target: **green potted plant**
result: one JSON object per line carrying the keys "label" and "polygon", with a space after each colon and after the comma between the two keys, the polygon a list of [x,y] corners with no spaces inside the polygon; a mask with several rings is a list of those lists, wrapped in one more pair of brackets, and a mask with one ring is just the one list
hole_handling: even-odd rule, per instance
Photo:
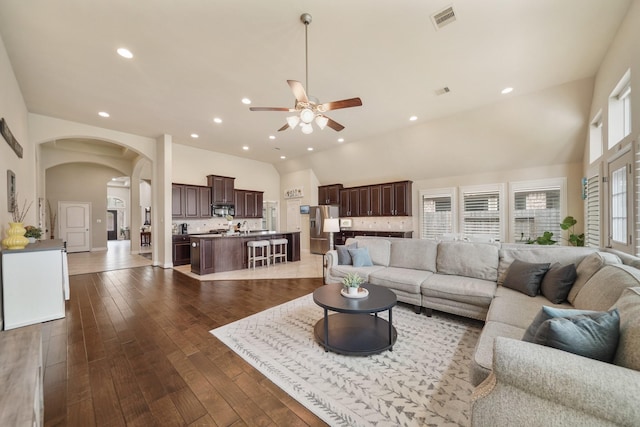
{"label": "green potted plant", "polygon": [[349,273],[343,278],[342,283],[348,294],[353,295],[357,294],[360,287],[366,280],[360,276],[356,273]]}
{"label": "green potted plant", "polygon": [[30,243],[35,243],[36,240],[41,238],[42,234],[42,232],[41,228],[30,225],[29,225],[25,227],[26,232],[25,233],[25,237],[29,238]]}
{"label": "green potted plant", "polygon": [[[574,227],[577,223],[577,220],[572,216],[567,216],[559,225],[562,230],[569,231],[569,239],[564,239],[574,246],[585,246],[585,237],[584,232],[578,235],[574,233]],[[552,245],[558,242],[553,239],[553,232],[545,231],[542,236],[540,236],[534,239],[529,239],[525,242],[529,244]]]}

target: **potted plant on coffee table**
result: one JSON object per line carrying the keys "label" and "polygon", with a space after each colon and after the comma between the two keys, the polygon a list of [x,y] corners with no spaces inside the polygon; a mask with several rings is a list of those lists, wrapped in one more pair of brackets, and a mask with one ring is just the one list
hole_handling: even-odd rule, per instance
{"label": "potted plant on coffee table", "polygon": [[365,279],[360,276],[356,273],[349,273],[343,278],[342,283],[345,289],[349,295],[354,295],[358,294],[359,289],[361,285],[365,282]]}

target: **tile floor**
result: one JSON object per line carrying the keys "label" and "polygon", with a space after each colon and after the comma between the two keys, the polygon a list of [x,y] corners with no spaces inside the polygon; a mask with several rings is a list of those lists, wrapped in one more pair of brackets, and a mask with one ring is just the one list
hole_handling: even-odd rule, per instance
{"label": "tile floor", "polygon": [[[322,267],[323,257],[303,250],[301,254],[301,261],[297,262],[281,263],[267,267],[259,267],[228,272],[210,274],[201,276],[191,273],[190,265],[178,266],[173,269],[186,275],[203,281],[208,280],[237,280],[291,278],[303,278],[322,277]],[[130,253],[130,240],[119,240],[117,241],[108,241],[108,251],[73,253],[68,254],[69,275],[75,275],[152,265],[152,261],[144,256]],[[151,248],[143,248],[143,252],[150,252]]]}

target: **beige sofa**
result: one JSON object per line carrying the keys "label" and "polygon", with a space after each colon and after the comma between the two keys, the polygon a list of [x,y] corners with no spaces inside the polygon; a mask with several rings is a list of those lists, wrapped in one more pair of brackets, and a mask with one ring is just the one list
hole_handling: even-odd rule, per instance
{"label": "beige sofa", "polygon": [[[418,313],[423,306],[428,312],[433,309],[486,321],[470,366],[471,381],[478,386],[473,409],[473,423],[477,426],[502,425],[620,425],[640,425],[640,361],[640,315],[638,308],[621,315],[621,331],[627,325],[620,342],[618,352],[629,356],[617,359],[613,365],[542,346],[521,341],[523,334],[543,305],[605,311],[616,305],[624,290],[626,300],[638,306],[637,294],[628,295],[626,289],[640,286],[640,271],[631,265],[640,266],[640,258],[588,248],[510,244],[491,244],[456,242],[438,242],[415,239],[387,239],[359,237],[347,240],[346,244],[368,249],[373,266],[338,265],[336,250],[327,253],[326,283],[338,282],[349,272],[357,272],[371,283],[387,287],[395,292],[399,301],[413,305]],[[531,297],[501,285],[512,262],[516,259],[533,263],[576,264],[577,277],[566,302],[554,304],[541,295]],[[620,385],[630,391],[625,398],[618,389]],[[505,396],[512,396],[510,405],[505,404]],[[565,363],[559,374],[556,363]]]}

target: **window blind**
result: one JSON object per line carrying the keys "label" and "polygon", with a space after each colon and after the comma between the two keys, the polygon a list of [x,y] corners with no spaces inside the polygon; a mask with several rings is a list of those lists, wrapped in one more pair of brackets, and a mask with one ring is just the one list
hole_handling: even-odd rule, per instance
{"label": "window blind", "polygon": [[618,243],[627,244],[627,166],[625,165],[611,173],[611,235],[613,240]]}
{"label": "window blind", "polygon": [[516,241],[526,241],[542,235],[546,231],[551,231],[554,235],[554,239],[559,241],[561,234],[560,221],[561,223],[560,188],[547,189],[520,191],[514,191],[512,225],[513,235]]}
{"label": "window blind", "polygon": [[421,237],[425,239],[439,239],[445,234],[452,233],[452,196],[439,196],[435,197],[423,196],[422,203],[423,212],[422,235]]}
{"label": "window blind", "polygon": [[463,213],[463,232],[465,236],[482,235],[489,235],[496,241],[500,241],[500,231],[501,227],[500,220],[501,216],[500,211],[500,194],[497,190],[487,192],[471,192],[463,194],[463,202],[464,206]]}
{"label": "window blind", "polygon": [[587,200],[586,207],[587,211],[586,220],[586,245],[592,247],[601,247],[600,236],[600,179],[599,175],[596,175],[587,179]]}

